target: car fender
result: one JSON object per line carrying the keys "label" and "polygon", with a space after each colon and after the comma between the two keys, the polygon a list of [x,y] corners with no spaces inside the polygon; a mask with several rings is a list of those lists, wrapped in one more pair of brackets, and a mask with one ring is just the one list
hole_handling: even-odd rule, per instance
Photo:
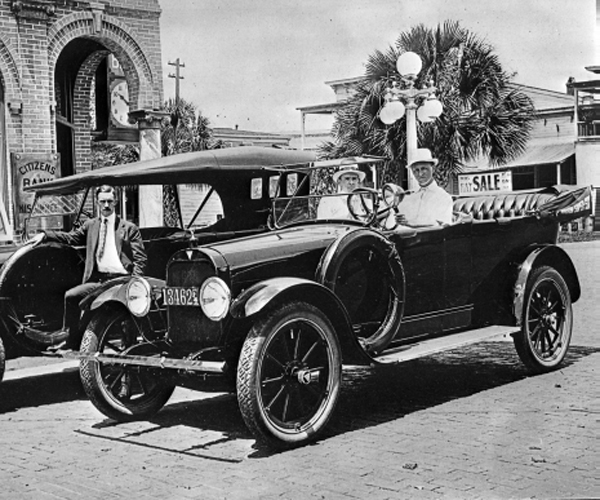
{"label": "car fender", "polygon": [[[120,278],[105,283],[86,297],[80,304],[81,311],[95,310],[110,302],[116,303],[120,303],[127,307],[127,301],[126,297],[127,287],[132,277]],[[148,281],[152,289],[163,288],[165,285],[165,281],[160,279],[144,276],[143,278]]]}
{"label": "car fender", "polygon": [[353,333],[349,316],[339,298],[326,287],[318,283],[304,278],[287,277],[269,279],[258,283],[243,291],[233,302],[230,309],[230,315],[238,321],[257,316],[274,305],[298,299],[311,303],[323,311],[332,323],[341,346],[344,359],[344,363],[364,364],[373,361],[364,352]]}
{"label": "car fender", "polygon": [[404,268],[394,243],[378,232],[370,229],[360,228],[344,234],[331,243],[322,256],[316,271],[316,280],[335,294],[337,281],[340,271],[340,267],[349,254],[359,248],[370,248],[383,257],[387,264],[387,273],[397,293],[394,302],[390,303],[386,319],[382,323],[378,331],[365,343],[364,347],[368,353],[374,355],[387,347],[399,330],[404,312],[404,302],[406,282]]}
{"label": "car fender", "polygon": [[513,312],[517,323],[520,327],[525,298],[525,291],[528,279],[533,269],[542,265],[547,265],[556,269],[564,278],[569,290],[572,302],[576,301],[580,298],[581,290],[579,281],[575,267],[571,259],[563,249],[555,245],[545,245],[536,248],[529,252],[519,266],[517,278],[513,290]]}

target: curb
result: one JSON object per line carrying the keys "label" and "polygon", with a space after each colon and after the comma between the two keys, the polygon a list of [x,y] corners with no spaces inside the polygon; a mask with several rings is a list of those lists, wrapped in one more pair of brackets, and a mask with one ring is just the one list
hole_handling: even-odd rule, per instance
{"label": "curb", "polygon": [[3,378],[3,383],[9,381],[36,377],[53,374],[73,372],[78,370],[79,366],[79,361],[76,359],[66,360],[66,361],[49,365],[39,366],[6,371]]}

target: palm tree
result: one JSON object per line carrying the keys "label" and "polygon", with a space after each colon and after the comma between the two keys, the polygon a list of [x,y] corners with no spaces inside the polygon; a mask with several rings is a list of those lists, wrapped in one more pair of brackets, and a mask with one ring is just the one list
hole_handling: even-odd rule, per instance
{"label": "palm tree", "polygon": [[357,87],[355,93],[336,113],[333,128],[334,141],[323,145],[320,154],[327,158],[351,155],[371,154],[389,157],[386,178],[401,182],[406,162],[406,125],[405,118],[388,127],[378,119],[378,113],[384,103],[384,92],[398,76],[395,66],[398,55],[408,51],[416,52],[423,60],[423,67],[415,84],[419,89],[433,79],[438,90],[437,96],[444,106],[444,113],[436,121],[418,126],[419,147],[428,147],[439,160],[436,178],[443,185],[447,184],[451,175],[460,172],[466,161],[486,157],[492,165],[500,165],[524,153],[534,117],[534,108],[531,99],[522,92],[510,86],[511,75],[505,72],[491,46],[452,20],[430,29],[421,24],[400,35],[395,46],[384,52],[376,51],[368,59],[364,78]]}
{"label": "palm tree", "polygon": [[165,111],[169,114],[171,119],[162,125],[161,130],[162,154],[166,156],[178,153],[204,150],[213,148],[213,136],[208,119],[199,112],[194,104],[180,98],[178,102],[172,99],[168,100],[165,105]]}

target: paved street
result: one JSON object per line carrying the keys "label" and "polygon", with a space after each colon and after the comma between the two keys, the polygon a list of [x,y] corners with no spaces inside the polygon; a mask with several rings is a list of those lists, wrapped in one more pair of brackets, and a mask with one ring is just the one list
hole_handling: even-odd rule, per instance
{"label": "paved street", "polygon": [[150,421],[117,424],[105,418],[85,398],[76,373],[54,362],[43,368],[50,373],[42,377],[29,376],[41,360],[12,360],[0,389],[0,498],[5,499],[343,499],[600,498],[600,346],[598,298],[600,294],[600,241],[563,245],[575,261],[582,283],[583,297],[575,306],[574,340],[565,365],[560,371],[530,377],[518,359],[510,341],[491,342],[410,362],[395,368],[347,370],[340,402],[326,435],[316,444],[278,454],[257,446],[244,425],[233,396],[227,394],[203,395],[181,389],[163,411]]}

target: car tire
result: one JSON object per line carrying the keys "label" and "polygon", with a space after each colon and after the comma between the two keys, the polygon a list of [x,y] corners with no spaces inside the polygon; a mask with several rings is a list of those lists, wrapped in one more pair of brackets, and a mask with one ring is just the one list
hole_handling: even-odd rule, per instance
{"label": "car tire", "polygon": [[[164,406],[174,391],[175,384],[165,384],[161,378],[149,369],[106,364],[83,358],[80,364],[80,375],[85,392],[90,400],[98,410],[108,417],[118,421],[130,421],[154,415]],[[131,341],[131,334],[126,331],[124,324],[140,324],[123,308],[105,308],[98,311],[92,318],[84,334],[81,345],[81,354],[91,356],[97,353],[121,353]]]}
{"label": "car tire", "polygon": [[521,321],[521,331],[514,336],[514,343],[518,354],[523,363],[532,371],[538,373],[549,371],[555,369],[562,363],[569,347],[572,333],[573,317],[570,293],[565,281],[562,277],[554,268],[547,266],[540,266],[532,271],[526,285],[523,310]]}
{"label": "car tire", "polygon": [[280,448],[285,448],[302,445],[315,439],[327,424],[334,410],[339,396],[341,379],[341,354],[338,340],[332,324],[321,310],[303,301],[294,301],[273,310],[252,327],[244,343],[237,368],[237,398],[244,421],[258,440]]}
{"label": "car tire", "polygon": [[6,358],[4,345],[1,336],[0,338],[0,382],[2,381],[5,369],[5,362]]}

